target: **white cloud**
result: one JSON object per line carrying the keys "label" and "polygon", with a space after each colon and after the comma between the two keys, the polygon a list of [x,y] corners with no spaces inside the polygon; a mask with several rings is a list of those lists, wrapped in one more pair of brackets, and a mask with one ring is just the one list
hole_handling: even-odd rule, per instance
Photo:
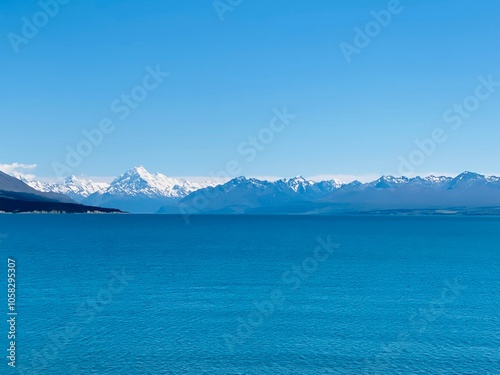
{"label": "white cloud", "polygon": [[38,166],[35,164],[13,163],[11,164],[0,164],[0,171],[1,171],[17,178],[22,177],[29,179],[34,179],[35,175],[27,173],[34,170]]}

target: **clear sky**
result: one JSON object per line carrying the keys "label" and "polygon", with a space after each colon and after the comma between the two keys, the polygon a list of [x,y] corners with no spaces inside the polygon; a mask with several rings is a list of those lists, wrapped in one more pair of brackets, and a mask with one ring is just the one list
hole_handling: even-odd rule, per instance
{"label": "clear sky", "polygon": [[[454,174],[466,170],[488,173],[500,173],[500,36],[498,0],[433,0],[369,1],[335,0],[223,0],[214,4],[211,0],[60,0],[64,5],[54,6],[54,0],[1,0],[0,7],[1,119],[0,164],[23,163],[37,165],[36,176],[55,177],[54,161],[66,175],[115,176],[136,165],[144,165],[148,170],[174,176],[205,176],[222,171],[250,176],[378,175],[410,170],[422,174],[433,172]],[[86,139],[82,132],[98,129],[101,124],[107,132],[99,136],[94,133],[96,145],[80,145],[80,154],[71,167],[66,161],[69,146],[74,150]],[[422,152],[414,141],[428,139]],[[283,121],[276,113],[288,113]]]}

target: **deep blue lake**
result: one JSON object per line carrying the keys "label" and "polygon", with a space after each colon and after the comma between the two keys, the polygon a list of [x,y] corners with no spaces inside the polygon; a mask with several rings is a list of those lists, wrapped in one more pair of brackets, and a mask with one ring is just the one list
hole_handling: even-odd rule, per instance
{"label": "deep blue lake", "polygon": [[16,259],[16,369],[9,368],[6,356],[0,364],[0,374],[87,375],[192,374],[500,374],[500,218],[484,217],[310,217],[206,216],[192,217],[189,226],[181,216],[137,215],[0,215],[0,251],[4,265],[0,283],[4,318],[2,340],[4,355],[9,347],[7,315],[7,257]]}

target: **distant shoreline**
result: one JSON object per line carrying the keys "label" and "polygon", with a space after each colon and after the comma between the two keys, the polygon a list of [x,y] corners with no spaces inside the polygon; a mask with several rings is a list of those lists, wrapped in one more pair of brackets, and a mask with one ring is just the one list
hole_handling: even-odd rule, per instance
{"label": "distant shoreline", "polygon": [[[258,213],[254,214],[250,213],[244,214],[216,213],[190,214],[189,217],[500,217],[500,212],[495,213],[481,212],[459,212],[443,210],[435,210],[438,211],[447,211],[445,212],[422,212],[422,209],[414,212],[369,212],[347,213],[310,214],[304,213],[287,213],[264,214]],[[137,216],[156,216],[183,217],[187,215],[168,213],[164,214],[154,213],[131,213],[122,211],[118,212],[106,212],[98,211],[76,212],[46,211],[36,211],[10,212],[0,211],[0,215],[106,215],[113,214]]]}

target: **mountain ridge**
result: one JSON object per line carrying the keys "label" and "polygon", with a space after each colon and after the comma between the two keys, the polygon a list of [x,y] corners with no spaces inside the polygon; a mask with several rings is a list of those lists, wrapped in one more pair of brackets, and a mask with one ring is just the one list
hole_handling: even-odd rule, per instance
{"label": "mountain ridge", "polygon": [[31,187],[19,179],[4,173],[0,171],[0,212],[16,213],[31,212],[47,212],[70,213],[118,213],[122,211],[110,208],[104,208],[78,204],[65,195],[53,192],[41,192]]}
{"label": "mountain ridge", "polygon": [[110,206],[134,213],[199,214],[223,213],[227,214],[264,213],[336,214],[364,212],[380,212],[390,210],[445,210],[451,208],[459,210],[500,205],[500,177],[483,175],[473,172],[466,171],[454,177],[440,176],[415,177],[395,176],[384,176],[369,182],[354,181],[347,183],[336,180],[313,181],[300,176],[272,181],[241,176],[219,184],[212,181],[197,183],[168,177],[160,173],[151,174],[142,166],[137,166],[117,177],[110,183],[98,183],[73,176],[68,178],[61,184],[50,184],[31,181],[29,186],[38,187],[47,192],[66,193],[73,199],[80,203],[96,206]]}
{"label": "mountain ridge", "polygon": [[[350,183],[333,186],[330,190],[315,196],[307,189],[299,194],[298,190],[289,189],[279,180],[275,183],[251,180],[234,179],[218,188],[219,193],[202,189],[191,194],[179,202],[179,210],[186,214],[243,214],[348,214],[397,211],[406,212],[421,210],[433,211],[468,212],[472,209],[500,207],[500,178],[493,176],[486,176],[470,172],[463,172],[454,178],[445,176],[411,177],[383,176],[372,182],[363,183],[356,181]],[[159,213],[173,213],[171,209],[160,209]],[[315,186],[325,182],[318,182],[311,185]],[[490,212],[498,213],[496,209]]]}

